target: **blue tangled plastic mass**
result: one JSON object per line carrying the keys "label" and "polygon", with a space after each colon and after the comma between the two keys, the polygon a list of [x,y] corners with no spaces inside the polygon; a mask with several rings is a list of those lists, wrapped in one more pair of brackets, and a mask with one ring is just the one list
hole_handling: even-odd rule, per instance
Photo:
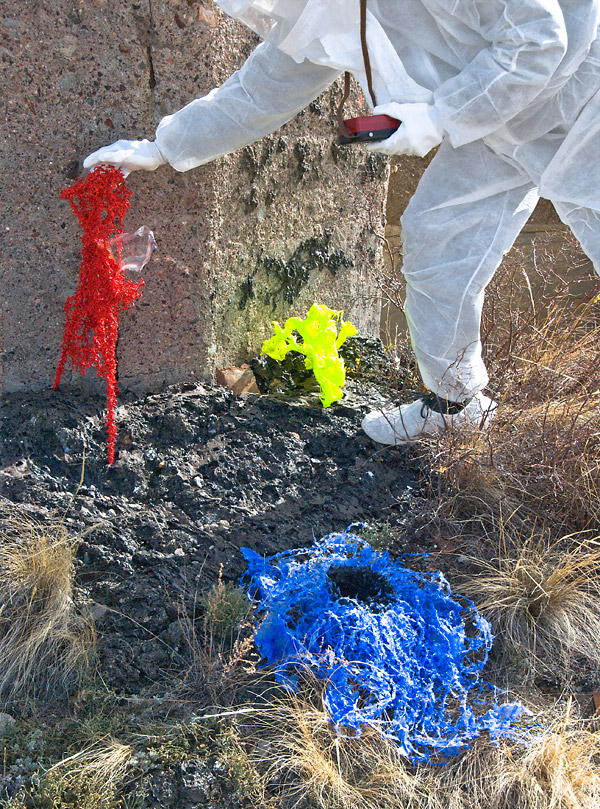
{"label": "blue tangled plastic mass", "polygon": [[409,761],[442,763],[445,757],[465,750],[484,729],[495,742],[502,736],[522,738],[523,733],[513,724],[525,711],[519,703],[498,704],[491,686],[478,680],[492,644],[491,627],[468,599],[452,597],[449,585],[442,573],[417,573],[390,559],[388,553],[380,553],[351,532],[352,525],[345,532],[330,534],[308,548],[286,551],[265,559],[250,549],[241,549],[249,568],[242,580],[264,616],[256,634],[256,643],[266,665],[274,665],[278,680],[296,689],[298,669],[308,667],[325,683],[324,704],[339,735],[359,737],[363,725],[371,726],[396,742]]}

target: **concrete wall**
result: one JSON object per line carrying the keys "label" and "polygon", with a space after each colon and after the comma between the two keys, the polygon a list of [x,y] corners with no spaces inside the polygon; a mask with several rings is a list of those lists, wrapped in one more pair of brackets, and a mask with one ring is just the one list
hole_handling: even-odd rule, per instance
{"label": "concrete wall", "polygon": [[[341,90],[335,85],[292,123],[260,143],[183,175],[165,166],[153,174],[137,172],[127,180],[134,197],[124,226],[131,230],[145,223],[154,229],[159,248],[145,272],[146,289],[133,310],[122,315],[118,354],[120,387],[136,391],[155,390],[174,382],[211,378],[215,368],[256,354],[273,320],[304,312],[314,300],[342,309],[364,334],[377,334],[380,312],[373,298],[372,273],[380,270],[380,240],[388,164],[359,150],[342,151],[331,145],[335,134],[334,107]],[[79,227],[67,204],[59,199],[60,190],[82,174],[81,161],[90,151],[120,138],[152,137],[158,120],[223,81],[244,59],[258,40],[219,12],[209,0],[140,0],[133,2],[98,0],[0,0],[0,58],[2,65],[0,147],[3,204],[0,213],[0,392],[46,389],[52,382],[64,326],[63,301],[75,291],[79,266]],[[65,374],[64,383],[82,384],[80,378]]]}

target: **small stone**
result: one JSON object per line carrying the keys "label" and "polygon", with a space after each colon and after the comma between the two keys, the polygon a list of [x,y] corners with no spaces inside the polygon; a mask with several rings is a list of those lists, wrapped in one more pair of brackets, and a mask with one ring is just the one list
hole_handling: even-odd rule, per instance
{"label": "small stone", "polygon": [[9,714],[5,713],[0,713],[0,737],[6,736],[10,731],[16,723],[16,719]]}
{"label": "small stone", "polygon": [[243,393],[259,393],[259,391],[254,374],[247,364],[243,364],[237,367],[234,366],[218,369],[216,373],[216,378],[217,384],[230,388],[235,395],[237,396]]}
{"label": "small stone", "polygon": [[205,7],[205,6],[198,2],[193,4],[193,6],[199,22],[204,23],[213,28],[217,26],[219,21],[217,14],[213,9]]}
{"label": "small stone", "polygon": [[76,81],[76,75],[72,72],[66,72],[62,77],[60,83],[60,90],[69,90],[75,85]]}
{"label": "small stone", "polygon": [[91,616],[95,622],[100,622],[104,617],[109,610],[109,608],[102,604],[98,603],[94,603],[90,608],[90,612]]}
{"label": "small stone", "polygon": [[67,33],[60,41],[57,50],[67,59],[71,59],[75,53],[79,50],[79,41],[76,36]]}
{"label": "small stone", "polygon": [[181,790],[187,800],[196,803],[207,803],[211,798],[215,778],[205,763],[201,760],[197,759],[183,761],[180,766]]}

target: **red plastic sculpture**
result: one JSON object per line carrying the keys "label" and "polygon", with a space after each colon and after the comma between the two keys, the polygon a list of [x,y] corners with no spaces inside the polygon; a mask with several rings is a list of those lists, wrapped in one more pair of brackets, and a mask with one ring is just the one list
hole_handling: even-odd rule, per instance
{"label": "red plastic sculpture", "polygon": [[72,366],[84,374],[88,368],[95,368],[98,375],[107,381],[107,411],[106,423],[108,439],[107,449],[108,463],[113,464],[117,431],[114,413],[118,391],[116,353],[119,314],[130,308],[140,296],[144,281],[133,282],[126,278],[120,266],[109,250],[109,240],[122,232],[122,220],[129,207],[131,192],[126,186],[122,172],[111,166],[99,166],[88,174],[85,180],[78,179],[74,185],[61,191],[61,198],[68,200],[82,227],[82,258],[78,285],[74,296],[68,298],[64,306],[66,322],[62,344],[62,353],[55,376],[54,389],[59,385],[67,360],[71,358]]}

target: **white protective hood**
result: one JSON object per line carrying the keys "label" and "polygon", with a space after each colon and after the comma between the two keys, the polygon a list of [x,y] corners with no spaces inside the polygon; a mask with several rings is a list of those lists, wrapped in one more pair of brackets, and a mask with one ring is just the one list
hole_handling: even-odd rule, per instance
{"label": "white protective hood", "polygon": [[[307,60],[316,64],[351,72],[363,88],[367,102],[371,103],[364,66],[360,37],[360,0],[216,0],[217,4],[230,16],[240,21],[299,63]],[[379,22],[367,8],[366,34],[374,89],[378,105],[394,100],[405,102],[431,102],[432,92],[416,83],[407,73],[396,51]]]}

